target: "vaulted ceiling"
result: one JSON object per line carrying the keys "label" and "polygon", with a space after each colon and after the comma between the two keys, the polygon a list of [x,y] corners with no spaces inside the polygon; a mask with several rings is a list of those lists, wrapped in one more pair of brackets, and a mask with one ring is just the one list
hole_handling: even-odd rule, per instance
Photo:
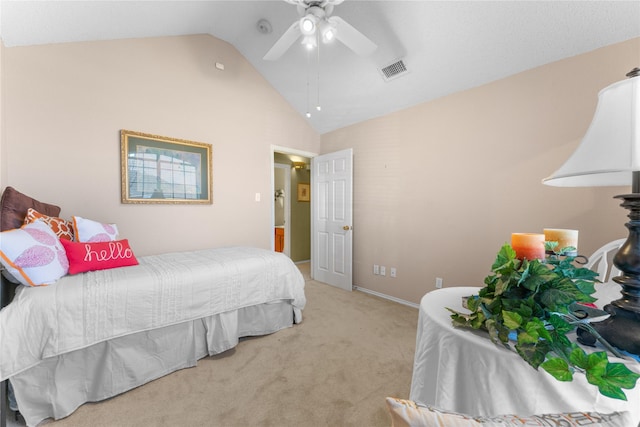
{"label": "vaulted ceiling", "polygon": [[[311,112],[310,123],[320,134],[477,86],[552,62],[640,36],[640,1],[369,1],[347,0],[335,6],[333,13],[348,22],[379,46],[374,53],[365,57],[359,56],[338,41],[309,53],[297,42],[276,61],[263,61],[264,55],[299,16],[295,6],[284,1],[57,1],[3,0],[0,4],[0,34],[6,47],[68,42],[208,33],[233,45],[300,114]],[[397,78],[385,79],[380,69],[401,59],[408,70]],[[266,32],[257,23],[262,19],[267,20],[272,31]],[[318,99],[323,110],[315,110]]]}

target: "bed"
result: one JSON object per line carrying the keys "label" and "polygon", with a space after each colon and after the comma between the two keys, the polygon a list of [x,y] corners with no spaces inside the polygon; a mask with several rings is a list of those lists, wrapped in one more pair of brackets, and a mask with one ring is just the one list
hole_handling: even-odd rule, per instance
{"label": "bed", "polygon": [[[20,412],[29,426],[35,425],[48,418],[59,419],[69,415],[85,402],[98,401],[114,396],[180,369],[195,366],[198,359],[223,352],[237,345],[241,337],[269,334],[301,322],[305,301],[303,276],[291,260],[281,253],[251,247],[227,247],[138,257],[135,265],[97,270],[64,276],[48,286],[16,286],[12,301],[0,311],[0,380],[10,380]],[[3,279],[3,293],[11,286]]]}

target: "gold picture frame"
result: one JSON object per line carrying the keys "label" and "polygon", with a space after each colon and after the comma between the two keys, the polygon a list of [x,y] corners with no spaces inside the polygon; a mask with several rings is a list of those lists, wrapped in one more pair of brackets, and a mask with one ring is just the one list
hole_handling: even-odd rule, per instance
{"label": "gold picture frame", "polygon": [[212,204],[212,148],[210,144],[179,139],[126,130],[121,130],[121,203],[146,204]]}
{"label": "gold picture frame", "polygon": [[300,202],[309,202],[310,200],[310,184],[306,183],[298,183],[297,186],[297,201]]}

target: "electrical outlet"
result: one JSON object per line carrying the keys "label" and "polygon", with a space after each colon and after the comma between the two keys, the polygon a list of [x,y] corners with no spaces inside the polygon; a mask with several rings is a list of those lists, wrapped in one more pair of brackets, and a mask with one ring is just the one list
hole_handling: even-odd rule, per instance
{"label": "electrical outlet", "polygon": [[395,267],[391,267],[390,272],[390,277],[395,278],[396,278],[396,269]]}
{"label": "electrical outlet", "polygon": [[380,274],[381,276],[385,276],[386,274],[386,270],[385,266],[380,266]]}
{"label": "electrical outlet", "polygon": [[435,285],[437,289],[442,288],[443,284],[443,279],[439,277],[436,278],[436,282]]}
{"label": "electrical outlet", "polygon": [[373,269],[373,274],[375,275],[379,275],[380,273],[380,269],[379,265],[374,264]]}

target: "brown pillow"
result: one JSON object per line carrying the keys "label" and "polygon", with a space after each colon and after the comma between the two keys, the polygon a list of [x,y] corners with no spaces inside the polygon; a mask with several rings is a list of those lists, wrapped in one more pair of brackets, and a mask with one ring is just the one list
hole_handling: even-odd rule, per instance
{"label": "brown pillow", "polygon": [[14,189],[13,187],[7,186],[4,191],[0,200],[0,231],[5,231],[11,229],[19,228],[23,225],[28,209],[32,208],[41,213],[46,215],[55,217],[59,216],[61,208],[58,206],[41,202],[30,197]]}

